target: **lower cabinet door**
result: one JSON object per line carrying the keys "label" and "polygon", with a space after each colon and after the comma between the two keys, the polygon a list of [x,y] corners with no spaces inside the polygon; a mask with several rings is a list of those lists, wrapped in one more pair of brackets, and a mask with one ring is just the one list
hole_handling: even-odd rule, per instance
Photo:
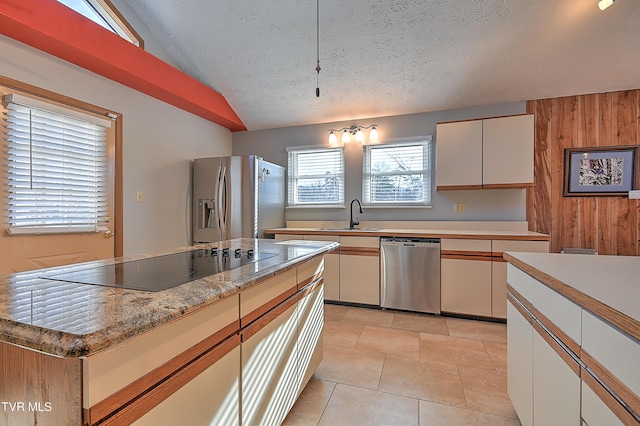
{"label": "lower cabinet door", "polygon": [[325,262],[324,275],[324,296],[326,300],[335,301],[340,301],[340,272],[339,268],[340,262],[340,258],[339,254],[327,253],[324,258]]}
{"label": "lower cabinet door", "polygon": [[359,255],[344,255],[340,254],[340,301],[380,306],[379,264],[379,256]]}
{"label": "lower cabinet door", "polygon": [[[616,415],[589,386],[588,384],[583,381],[582,384],[582,390],[581,413],[583,421],[589,426],[622,426],[624,424]],[[608,392],[603,388],[601,388],[603,392]],[[581,374],[588,374],[590,373],[584,372]],[[625,409],[621,407],[623,412]]]}
{"label": "lower cabinet door", "polygon": [[298,395],[297,348],[297,319],[296,304],[293,305],[256,333],[242,343],[242,385],[241,389],[242,413],[242,425],[272,425],[281,424],[293,405]]}
{"label": "lower cabinet door", "polygon": [[567,363],[554,350],[543,338],[538,332],[533,332],[533,390],[534,410],[533,415],[534,425],[544,426],[551,425],[580,425],[581,393],[581,379]]}
{"label": "lower cabinet door", "polygon": [[492,313],[491,304],[492,304],[491,261],[481,260],[441,259],[441,311],[446,312],[491,317]]}
{"label": "lower cabinet door", "polygon": [[532,353],[532,338],[533,328],[527,319],[508,301],[507,306],[507,319],[508,323],[507,330],[507,391],[522,425],[527,426],[533,426],[533,376]]}
{"label": "lower cabinet door", "polygon": [[323,341],[324,305],[323,286],[321,285],[298,301],[298,339],[297,343],[298,369],[298,395],[302,391],[321,362],[323,358]]}
{"label": "lower cabinet door", "polygon": [[240,345],[236,347],[206,370],[183,386],[133,424],[137,426],[178,425],[236,425],[240,424],[239,410]]}

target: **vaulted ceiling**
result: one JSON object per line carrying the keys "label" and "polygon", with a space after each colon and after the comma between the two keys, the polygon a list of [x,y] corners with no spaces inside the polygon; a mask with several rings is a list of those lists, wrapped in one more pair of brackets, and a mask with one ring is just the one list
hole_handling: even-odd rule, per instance
{"label": "vaulted ceiling", "polygon": [[231,1],[209,0],[126,0],[182,70],[221,93],[250,130],[422,112],[560,96],[640,88],[640,0],[619,0],[607,10],[600,11],[595,0],[319,0],[319,57],[322,70],[319,75],[320,98],[316,98],[316,0],[251,0]]}

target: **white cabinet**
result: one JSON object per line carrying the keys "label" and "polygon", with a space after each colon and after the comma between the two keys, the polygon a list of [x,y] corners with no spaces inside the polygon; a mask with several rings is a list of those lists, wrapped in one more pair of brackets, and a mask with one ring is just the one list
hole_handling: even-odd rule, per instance
{"label": "white cabinet", "polygon": [[543,252],[547,253],[549,250],[549,241],[526,241],[504,240],[492,240],[492,282],[491,286],[492,300],[492,317],[497,318],[506,319],[507,315],[506,307],[507,305],[507,263],[502,257],[504,252],[508,251],[517,252]]}
{"label": "white cabinet", "polygon": [[468,256],[468,260],[456,259],[441,259],[441,309],[444,312],[491,317],[491,261],[482,258],[476,259],[472,256]]}
{"label": "white cabinet", "polygon": [[491,313],[491,240],[457,239],[441,239],[441,310],[445,312],[490,317]]}
{"label": "white cabinet", "polygon": [[343,236],[339,238],[341,243],[340,254],[340,301],[379,306],[380,302],[379,263],[379,237],[353,237]]}
{"label": "white cabinet", "polygon": [[580,390],[581,382],[578,373],[572,369],[571,364],[576,368],[577,364],[574,360],[565,360],[555,350],[564,351],[558,346],[554,349],[543,337],[544,329],[533,333],[533,396],[534,406],[533,413],[534,425],[544,426],[549,425],[580,425]]}
{"label": "white cabinet", "polygon": [[243,337],[242,350],[242,380],[241,393],[242,409],[241,413],[243,425],[273,424],[281,424],[293,405],[297,396],[297,360],[296,356],[297,336],[297,322],[296,305],[292,304],[289,308],[274,318],[269,323],[247,339]]}
{"label": "white cabinet", "polygon": [[[583,379],[581,389],[581,416],[587,426],[623,426],[624,424],[618,417]],[[597,383],[592,382],[594,387],[599,387],[602,394],[607,396],[607,391]],[[630,424],[634,420],[628,419]],[[612,405],[618,403],[611,401]],[[583,371],[583,374],[590,374]],[[624,412],[622,408],[621,412]]]}
{"label": "white cabinet", "polygon": [[240,345],[232,350],[214,364],[163,401],[133,424],[137,426],[152,426],[164,424],[189,424],[198,425],[211,424],[238,425],[240,421],[239,412]]}
{"label": "white cabinet", "polygon": [[463,186],[468,187],[473,186],[481,188],[482,184],[482,157],[483,153],[482,126],[482,120],[475,120],[437,124],[436,157],[436,186]]}
{"label": "white cabinet", "polygon": [[[339,267],[340,263],[340,257],[339,250],[325,254],[324,277],[324,294],[325,300],[336,301],[340,301],[340,271]],[[305,240],[340,242],[340,236],[334,235],[304,235]]]}
{"label": "white cabinet", "polygon": [[518,116],[503,117],[483,120],[483,148],[482,165],[483,187],[500,187],[506,184],[517,186],[526,186],[533,183],[534,163],[534,115],[520,115]]}
{"label": "white cabinet", "polygon": [[437,124],[436,155],[436,190],[496,188],[515,188],[533,186],[534,122],[533,115],[519,115],[478,120],[443,123]]}
{"label": "white cabinet", "polygon": [[508,368],[507,387],[509,396],[523,426],[533,426],[533,358],[532,337],[533,329],[530,323],[530,319],[522,315],[510,300],[507,304],[508,319],[507,336],[507,364]]}

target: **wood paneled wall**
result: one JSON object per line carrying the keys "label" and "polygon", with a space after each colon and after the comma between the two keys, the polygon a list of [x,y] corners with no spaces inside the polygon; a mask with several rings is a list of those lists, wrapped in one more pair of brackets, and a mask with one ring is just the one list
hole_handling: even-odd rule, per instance
{"label": "wood paneled wall", "polygon": [[558,252],[566,247],[595,248],[599,254],[640,255],[640,200],[630,200],[625,197],[563,197],[564,161],[564,149],[571,147],[638,145],[640,129],[640,89],[616,92],[527,101],[527,113],[535,113],[534,187],[527,192],[527,216],[530,230],[551,235],[551,252]]}

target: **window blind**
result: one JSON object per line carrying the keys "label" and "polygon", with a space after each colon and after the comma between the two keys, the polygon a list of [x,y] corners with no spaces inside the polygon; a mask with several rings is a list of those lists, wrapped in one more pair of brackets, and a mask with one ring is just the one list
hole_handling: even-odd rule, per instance
{"label": "window blind", "polygon": [[391,204],[396,205],[430,205],[431,199],[430,138],[418,141],[380,145],[368,145],[364,147],[363,178],[363,199],[366,204],[375,205]]}
{"label": "window blind", "polygon": [[344,202],[344,148],[327,148],[325,149],[293,149],[288,151],[288,206],[343,206]]}
{"label": "window blind", "polygon": [[85,119],[80,112],[70,111],[66,115],[59,112],[60,107],[52,106],[51,110],[43,109],[42,102],[15,95],[5,95],[2,102],[5,107],[5,135],[7,142],[5,160],[7,167],[8,208],[7,215],[9,233],[51,233],[100,231],[107,215],[108,201],[106,126],[110,121],[88,115]]}

